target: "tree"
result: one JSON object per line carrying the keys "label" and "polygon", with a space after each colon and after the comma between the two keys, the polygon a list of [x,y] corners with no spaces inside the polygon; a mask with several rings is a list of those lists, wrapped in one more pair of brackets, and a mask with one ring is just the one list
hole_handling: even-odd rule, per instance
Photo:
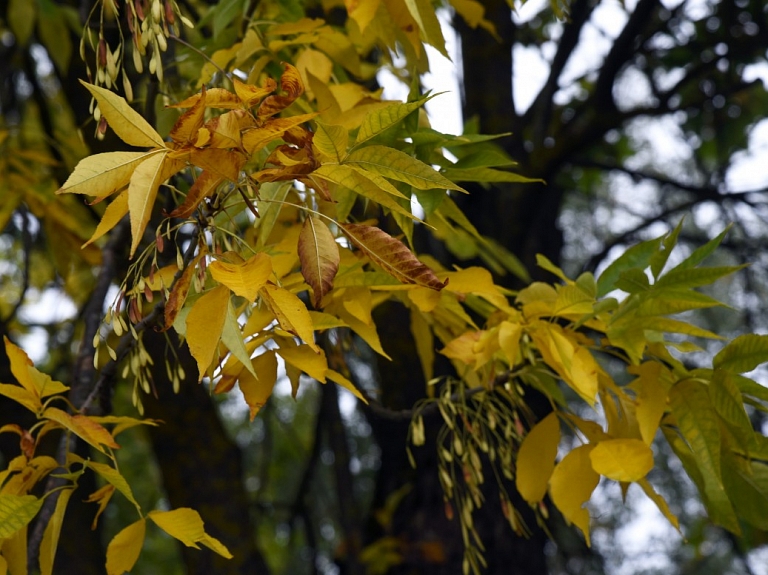
{"label": "tree", "polygon": [[[2,423],[17,445],[4,447],[2,558],[13,574],[29,565],[51,573],[57,544],[83,529],[74,501],[89,498],[103,512],[116,490],[139,511],[109,541],[105,557],[79,556],[79,565],[107,563],[108,573],[132,569],[144,541],[146,526],[153,523],[189,547],[205,546],[216,553],[183,553],[189,572],[267,571],[267,564],[246,527],[251,524],[239,450],[221,428],[208,394],[241,393],[253,421],[270,396],[282,366],[296,398],[307,377],[322,383],[306,466],[287,513],[302,520],[307,548],[315,550],[319,505],[305,498],[315,484],[330,482],[343,544],[335,561],[347,571],[479,572],[513,564],[523,572],[542,571],[545,531],[558,529],[557,512],[589,542],[589,514],[583,507],[600,477],[639,487],[676,526],[674,513],[646,477],[654,465],[650,443],[662,435],[698,488],[711,519],[737,535],[746,527],[765,529],[764,437],[754,429],[744,405],[760,409],[767,392],[744,374],[767,359],[766,336],[744,335],[722,347],[710,367],[690,365],[671,352],[700,349],[668,334],[717,339],[717,334],[671,315],[720,305],[698,289],[740,270],[740,265],[703,266],[726,237],[721,233],[686,255],[670,258],[685,225],[632,247],[602,271],[569,278],[556,263],[560,241],[552,234],[567,164],[577,149],[589,157],[607,131],[643,112],[618,110],[611,91],[635,37],[650,37],[656,3],[639,2],[599,75],[582,82],[594,102],[560,128],[551,104],[559,76],[592,6],[574,1],[550,78],[528,114],[499,114],[510,95],[484,85],[467,63],[498,61],[503,78],[512,63],[488,56],[521,31],[508,28],[505,6],[456,1],[454,8],[466,20],[466,111],[484,110],[483,130],[521,127],[537,154],[497,134],[441,135],[426,124],[417,75],[427,67],[425,43],[445,51],[434,9],[425,3],[365,2],[345,6],[225,2],[210,7],[169,2],[100,3],[89,13],[80,46],[86,65],[69,56],[77,13],[66,5],[48,4],[33,14],[25,3],[9,2],[5,12],[15,39],[9,47],[24,63],[10,83],[7,118],[3,216],[13,239],[17,290],[7,298],[2,331],[17,337],[30,327],[18,313],[29,290],[57,282],[81,308],[76,320],[52,326],[47,377],[7,338],[1,393],[21,408]],[[358,396],[382,456],[368,526],[355,491],[350,451],[335,384]],[[136,500],[116,443],[146,424],[171,508]],[[375,88],[375,71],[389,65],[413,86],[408,102],[385,102]],[[464,187],[523,185],[508,195],[478,190],[463,201]],[[335,461],[330,478],[320,473],[321,445],[329,445]],[[86,149],[72,137],[90,117],[94,138]],[[544,203],[536,200],[537,177],[557,186]],[[522,216],[517,225],[500,228],[498,221],[511,207]],[[47,72],[33,57],[42,42],[54,67]],[[130,401],[147,419],[111,413]],[[534,262],[551,279],[528,284]],[[600,425],[584,417],[578,405],[597,408]],[[517,285],[494,279],[489,270],[516,275]],[[390,50],[402,52],[407,64],[395,67]],[[524,564],[514,546],[533,550]],[[515,537],[534,531],[530,544]],[[510,156],[524,160],[516,173]],[[373,364],[379,381],[367,381]],[[459,262],[476,255],[478,266]],[[412,212],[413,198],[425,215]],[[143,103],[141,115],[128,102]]]}

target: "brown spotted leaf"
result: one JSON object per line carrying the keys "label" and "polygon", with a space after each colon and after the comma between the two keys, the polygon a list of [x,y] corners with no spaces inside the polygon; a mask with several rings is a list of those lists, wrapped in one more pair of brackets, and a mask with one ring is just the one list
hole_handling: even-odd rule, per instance
{"label": "brown spotted leaf", "polygon": [[285,93],[278,95],[272,95],[265,98],[258,109],[258,116],[263,118],[276,114],[288,107],[303,93],[304,87],[298,69],[285,62],[283,75],[281,77],[281,90]]}
{"label": "brown spotted leaf", "polygon": [[301,264],[301,272],[306,282],[313,288],[313,304],[316,309],[320,309],[322,298],[332,289],[334,278],[338,270],[340,259],[339,251],[333,235],[326,225],[319,218],[309,217],[305,220],[299,236],[298,245],[298,253]]}
{"label": "brown spotted leaf", "polygon": [[411,251],[402,243],[377,227],[360,224],[341,224],[342,229],[355,246],[365,253],[372,262],[403,283],[416,284],[440,291],[448,283],[440,281],[431,269],[417,259]]}

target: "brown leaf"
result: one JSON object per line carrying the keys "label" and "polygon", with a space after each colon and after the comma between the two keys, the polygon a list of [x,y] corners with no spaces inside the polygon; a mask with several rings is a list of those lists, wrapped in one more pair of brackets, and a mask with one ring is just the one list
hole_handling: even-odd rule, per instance
{"label": "brown leaf", "polygon": [[285,93],[282,95],[273,95],[266,98],[261,104],[258,109],[258,117],[265,117],[271,116],[285,109],[297,99],[303,93],[304,89],[298,69],[288,63],[284,63],[284,72],[281,78],[281,90]]}
{"label": "brown leaf", "polygon": [[192,142],[197,139],[197,132],[203,126],[206,100],[206,91],[204,86],[199,97],[194,106],[181,115],[170,131],[170,136],[175,142],[183,144]]}
{"label": "brown leaf", "polygon": [[340,257],[338,246],[333,235],[323,221],[314,217],[308,217],[305,221],[299,236],[298,245],[298,253],[301,264],[301,272],[306,282],[313,288],[313,304],[316,309],[320,309],[322,298],[333,288],[333,281],[339,267]]}
{"label": "brown leaf", "polygon": [[183,306],[190,288],[193,277],[196,272],[199,261],[206,254],[205,250],[201,250],[198,254],[183,271],[181,275],[174,284],[169,294],[164,310],[164,325],[161,331],[167,331],[173,324],[176,317]]}
{"label": "brown leaf", "polygon": [[186,197],[183,203],[169,214],[169,217],[182,218],[187,218],[192,214],[203,199],[215,192],[219,184],[223,182],[225,178],[218,174],[204,170],[199,176],[188,192]]}
{"label": "brown leaf", "polygon": [[250,155],[262,149],[269,143],[275,140],[283,138],[285,133],[301,124],[310,120],[317,116],[317,113],[311,113],[284,118],[280,118],[270,119],[261,127],[248,130],[243,133],[242,140],[243,147]]}
{"label": "brown leaf", "polygon": [[410,250],[402,243],[377,227],[358,224],[340,224],[341,228],[352,242],[356,246],[367,255],[372,262],[403,283],[416,284],[440,291],[448,283],[439,280],[432,270],[418,260]]}

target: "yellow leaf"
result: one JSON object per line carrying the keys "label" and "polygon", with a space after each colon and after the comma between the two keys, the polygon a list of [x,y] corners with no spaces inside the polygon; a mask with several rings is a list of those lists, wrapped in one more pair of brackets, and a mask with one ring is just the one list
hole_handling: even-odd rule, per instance
{"label": "yellow leaf", "polygon": [[42,417],[55,422],[67,429],[103,453],[107,453],[101,445],[105,445],[112,448],[119,448],[119,446],[107,429],[86,416],[80,415],[73,416],[55,407],[49,407],[43,412]]}
{"label": "yellow leaf", "polygon": [[637,481],[645,476],[654,467],[653,454],[649,446],[640,439],[608,439],[598,443],[590,453],[593,469],[598,473],[616,481],[627,482]]}
{"label": "yellow leaf", "polygon": [[[308,84],[308,72],[324,83],[329,83],[333,69],[333,63],[326,55],[319,51],[308,48],[302,51],[298,56],[295,62],[298,69],[305,84]],[[308,94],[312,99],[313,95],[308,89]]]}
{"label": "yellow leaf", "polygon": [[228,287],[221,285],[211,290],[202,295],[193,305],[186,318],[186,337],[190,352],[195,359],[198,366],[199,380],[202,380],[212,361],[222,334],[228,310],[230,291]]}
{"label": "yellow leaf", "polygon": [[407,291],[407,294],[410,301],[413,302],[420,311],[425,313],[429,313],[435,309],[439,304],[441,300],[441,293],[431,289],[419,286]]}
{"label": "yellow leaf", "polygon": [[106,555],[106,567],[107,575],[121,575],[132,570],[140,554],[144,542],[146,525],[146,520],[142,518],[123,529],[112,539],[108,545]]}
{"label": "yellow leaf", "polygon": [[107,207],[98,226],[91,237],[82,247],[86,247],[108,232],[117,225],[128,212],[128,193],[127,190],[118,195]]}
{"label": "yellow leaf", "polygon": [[98,154],[86,157],[80,161],[57,193],[77,193],[100,197],[107,196],[127,185],[135,168],[150,156],[156,154],[156,150],[148,152],[112,152]]}
{"label": "yellow leaf", "polygon": [[589,521],[589,511],[583,507],[589,500],[599,481],[599,474],[593,470],[589,455],[594,447],[593,445],[582,445],[569,452],[556,466],[550,479],[550,496],[556,507],[560,510],[567,522],[576,525],[584,534],[588,547],[590,544]]}
{"label": "yellow leaf", "polygon": [[[230,109],[237,109],[242,107],[242,102],[236,94],[228,90],[221,88],[213,88],[206,90],[205,103],[205,108]],[[195,106],[202,98],[202,93],[197,93],[176,104],[169,106],[169,108],[190,108]]]}
{"label": "yellow leaf", "polygon": [[357,387],[342,374],[329,368],[326,372],[327,378],[349,391],[359,399],[367,404],[368,402]]}
{"label": "yellow leaf", "polygon": [[516,466],[516,488],[522,497],[533,506],[543,499],[547,491],[547,485],[553,473],[560,437],[560,424],[556,413],[552,412],[534,426],[525,437],[519,448]]}
{"label": "yellow leaf", "polygon": [[357,24],[362,34],[369,25],[374,18],[380,4],[381,0],[345,0],[345,4],[349,15]]}
{"label": "yellow leaf", "polygon": [[478,359],[475,348],[481,337],[483,332],[477,330],[473,331],[468,331],[450,341],[440,352],[442,355],[462,362],[468,365],[475,365]]}
{"label": "yellow leaf", "polygon": [[311,318],[305,305],[297,296],[282,288],[267,283],[261,288],[260,293],[284,330],[299,337],[311,348],[319,353],[321,349],[314,343],[314,328]]}
{"label": "yellow leaf", "polygon": [[39,562],[41,575],[53,575],[53,565],[63,522],[64,516],[68,502],[75,488],[68,488],[60,492],[54,512],[45,528],[40,548]]}
{"label": "yellow leaf", "polygon": [[99,518],[105,510],[115,492],[116,488],[111,483],[103,486],[91,494],[89,496],[85,501],[89,503],[97,503],[98,507],[91,525],[91,529],[94,530],[97,528]]}
{"label": "yellow leaf", "polygon": [[367,325],[373,325],[372,313],[373,303],[370,290],[366,287],[352,287],[344,289],[342,304],[345,310],[354,317]]}
{"label": "yellow leaf", "polygon": [[16,379],[16,381],[32,394],[39,398],[42,398],[68,391],[69,387],[57,381],[51,379],[47,374],[43,374],[35,368],[33,363],[25,352],[4,336],[5,350],[10,363],[11,372]]}
{"label": "yellow leaf", "polygon": [[428,0],[405,0],[405,3],[414,19],[417,23],[424,41],[434,47],[445,57],[449,58],[445,45],[445,41],[443,36],[441,27],[434,8]]}
{"label": "yellow leaf", "polygon": [[629,366],[628,371],[639,376],[629,386],[636,394],[637,407],[635,413],[641,437],[650,446],[659,427],[661,419],[667,408],[668,389],[670,374],[659,361],[648,361],[638,366]]}
{"label": "yellow leaf", "polygon": [[333,287],[333,281],[338,270],[340,259],[338,246],[333,235],[325,223],[318,218],[310,216],[305,219],[299,238],[297,250],[301,265],[301,274],[313,290],[313,306],[319,310],[323,298]]}
{"label": "yellow leaf", "polygon": [[164,148],[165,144],[162,138],[143,117],[134,110],[130,106],[123,98],[106,89],[88,83],[81,80],[81,82],[97,101],[102,115],[116,134],[127,144],[138,147],[159,148]]}
{"label": "yellow leaf", "polygon": [[[254,106],[265,97],[273,92],[277,87],[276,82],[271,78],[267,78],[265,86],[259,87],[244,83],[235,76],[232,77],[233,84],[236,94],[245,107],[250,108]],[[248,30],[247,36],[252,33],[252,30]],[[254,34],[253,36],[258,37]]]}
{"label": "yellow leaf", "polygon": [[241,264],[237,264],[220,261],[212,262],[208,267],[214,280],[228,287],[234,293],[252,302],[256,299],[259,289],[265,285],[272,272],[271,258],[266,253],[258,253]]}
{"label": "yellow leaf", "polygon": [[324,353],[322,349],[314,350],[305,345],[300,345],[294,347],[286,346],[278,348],[277,353],[288,363],[315,379],[323,383],[326,381],[326,373],[328,369],[327,361]]}
{"label": "yellow leaf", "polygon": [[271,142],[282,138],[285,133],[291,129],[304,123],[316,117],[318,113],[312,113],[284,118],[269,119],[262,127],[248,129],[242,133],[242,147],[247,153],[251,155],[267,146]]}
{"label": "yellow leaf", "polygon": [[42,406],[40,399],[35,393],[31,392],[24,388],[14,384],[10,384],[0,383],[0,394],[13,400],[22,405],[34,413],[37,413]]}
{"label": "yellow leaf", "polygon": [[[171,170],[177,162],[170,162],[166,165],[167,152],[160,152],[151,155],[137,167],[131,177],[128,192],[128,205],[130,214],[132,238],[130,257],[132,257],[142,239],[143,234],[151,216],[159,186],[175,172]],[[179,165],[179,169],[183,166]]]}
{"label": "yellow leaf", "polygon": [[148,517],[167,533],[189,547],[198,548],[197,543],[201,543],[226,558],[231,558],[232,556],[224,545],[204,531],[204,523],[197,512],[188,508],[180,508],[169,511],[154,511],[149,513]]}
{"label": "yellow leaf", "polygon": [[245,401],[249,405],[251,422],[265,404],[272,393],[277,377],[277,362],[274,350],[269,350],[264,353],[251,360],[254,372],[258,375],[258,378],[253,376],[249,371],[245,370],[241,371],[238,383]]}
{"label": "yellow leaf", "polygon": [[361,224],[342,224],[341,228],[353,243],[367,255],[372,262],[397,279],[404,283],[416,284],[436,290],[444,289],[446,283],[439,280],[432,270],[418,260],[404,244],[378,228]]}
{"label": "yellow leaf", "polygon": [[9,538],[28,524],[37,513],[42,505],[43,500],[31,495],[18,495],[14,494],[0,493],[0,541]]}
{"label": "yellow leaf", "polygon": [[514,366],[518,359],[520,351],[520,340],[523,332],[522,325],[508,321],[504,321],[500,324],[498,333],[499,341],[499,346],[506,356],[510,366]]}
{"label": "yellow leaf", "polygon": [[672,513],[665,499],[654,490],[653,486],[649,483],[647,479],[643,478],[637,482],[646,494],[655,504],[669,522],[680,532],[680,528],[678,518]]}
{"label": "yellow leaf", "polygon": [[476,267],[472,267],[455,272],[450,272],[445,275],[448,280],[446,289],[449,291],[462,294],[472,294],[479,295],[501,309],[509,307],[507,299],[500,290],[494,283],[490,272],[484,268]]}

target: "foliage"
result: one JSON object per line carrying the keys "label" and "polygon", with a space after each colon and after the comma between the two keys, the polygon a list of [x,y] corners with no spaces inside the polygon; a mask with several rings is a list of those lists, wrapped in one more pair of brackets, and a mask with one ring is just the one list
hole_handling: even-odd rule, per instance
{"label": "foliage", "polygon": [[[496,480],[500,507],[516,535],[529,532],[507,489],[511,481],[543,527],[551,504],[590,541],[588,502],[601,477],[640,488],[676,528],[676,517],[648,479],[659,429],[697,487],[712,520],[737,535],[746,524],[766,530],[766,439],[753,429],[746,408],[765,409],[766,389],[744,375],[768,359],[766,336],[746,335],[726,343],[708,370],[685,365],[682,354],[700,350],[695,338],[719,338],[677,314],[722,305],[699,289],[741,269],[701,265],[723,240],[725,232],[675,264],[669,263],[681,229],[632,247],[597,276],[587,272],[573,280],[543,256],[538,265],[558,277],[555,283],[534,282],[514,293],[496,284],[489,269],[528,278],[516,257],[480,234],[456,203],[465,183],[530,181],[507,169],[515,163],[492,144],[500,135],[446,135],[430,128],[422,109],[431,96],[413,93],[407,102],[389,102],[363,85],[400,50],[408,63],[396,70],[406,81],[427,68],[425,44],[446,51],[432,4],[418,1],[348,2],[346,28],[304,12],[301,5],[261,1],[250,15],[237,3],[220,2],[195,22],[173,2],[99,2],[99,20],[82,33],[81,55],[91,63],[83,89],[89,94],[97,139],[118,136],[108,151],[63,160],[70,172],[60,188],[47,168],[31,170],[26,162],[59,163],[22,139],[8,138],[2,215],[30,211],[48,225],[57,267],[72,295],[101,286],[96,323],[82,327],[85,348],[68,387],[37,370],[23,351],[6,338],[5,346],[15,382],[3,382],[0,393],[24,406],[37,420],[29,429],[9,422],[0,431],[19,435],[22,452],[0,475],[1,566],[16,574],[27,567],[27,526],[47,503],[50,509],[38,556],[42,572],[51,573],[62,522],[73,490],[83,472],[94,472],[106,483],[88,499],[97,504],[96,520],[116,490],[135,506],[140,518],[117,533],[107,549],[107,573],[131,571],[143,544],[147,518],[188,547],[206,546],[227,558],[228,548],[206,532],[199,514],[188,508],[143,513],[118,467],[116,435],[133,426],[159,422],[91,413],[99,393],[120,375],[133,381],[133,402],[140,413],[153,385],[154,360],[145,343],[148,329],[182,337],[197,367],[196,381],[208,380],[215,395],[240,391],[253,420],[268,401],[283,365],[295,397],[304,376],[349,390],[364,402],[375,401],[356,385],[344,352],[361,341],[385,358],[372,312],[390,300],[403,304],[410,314],[410,330],[432,397],[417,406],[409,437],[414,446],[425,444],[424,414],[437,409],[444,423],[437,444],[446,513],[459,521],[465,545],[464,572],[482,572],[483,541],[474,526],[473,514],[486,503],[481,488],[489,471]],[[416,250],[418,235],[428,233],[455,254],[478,253],[487,265],[449,268]],[[451,4],[470,26],[496,31],[478,2],[463,0]],[[146,97],[148,111],[159,82],[169,102],[152,122],[129,103]],[[42,437],[57,430],[65,435],[60,459],[35,453]],[[174,356],[164,362],[175,388],[195,384]],[[101,217],[97,226],[88,225],[71,193],[84,196]],[[125,17],[130,36],[110,45],[108,23]],[[544,396],[552,411],[537,421],[527,401],[534,393]],[[208,51],[204,64],[180,37],[179,20],[190,26],[189,39]],[[146,68],[153,77],[134,84],[124,65],[128,42],[137,74]],[[120,286],[102,319],[103,278]],[[69,439],[77,437],[96,451],[90,460],[75,453]],[[20,38],[27,34],[16,3],[10,24]],[[436,350],[452,364],[452,375],[438,373]],[[166,74],[171,46],[176,47],[177,78]],[[61,248],[62,239],[83,246],[76,254]],[[90,265],[99,264],[108,275],[88,276]],[[122,276],[113,271],[117,255],[128,270]],[[209,27],[213,42],[202,42]],[[425,215],[413,212],[417,200]]]}

